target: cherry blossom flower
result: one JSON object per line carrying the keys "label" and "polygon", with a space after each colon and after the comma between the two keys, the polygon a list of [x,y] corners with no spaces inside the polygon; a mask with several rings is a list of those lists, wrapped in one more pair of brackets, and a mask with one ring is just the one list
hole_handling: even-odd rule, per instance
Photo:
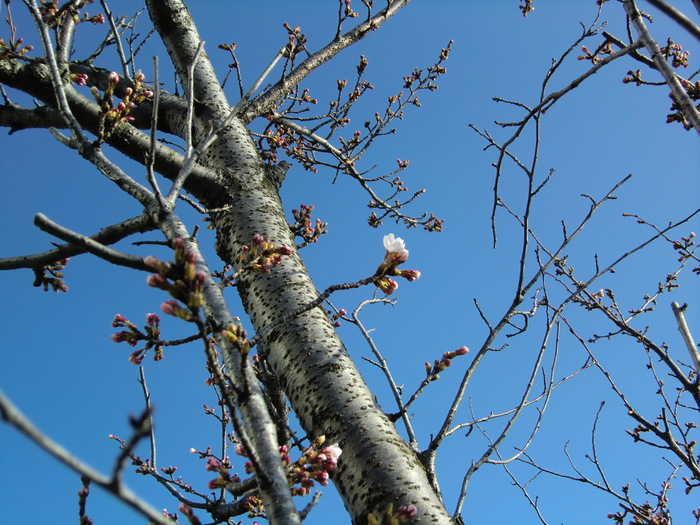
{"label": "cherry blossom flower", "polygon": [[405,249],[405,244],[402,238],[395,237],[394,234],[389,234],[383,237],[383,242],[384,246],[387,252],[398,252]]}

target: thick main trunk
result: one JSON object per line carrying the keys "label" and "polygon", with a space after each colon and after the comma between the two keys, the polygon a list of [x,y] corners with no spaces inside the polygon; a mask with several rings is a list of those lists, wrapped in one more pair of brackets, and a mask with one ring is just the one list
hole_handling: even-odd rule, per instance
{"label": "thick main trunk", "polygon": [[[313,437],[325,435],[329,443],[337,442],[343,450],[338,469],[332,477],[355,523],[366,523],[367,513],[381,513],[389,502],[396,506],[414,504],[420,511],[414,523],[450,523],[450,518],[428,481],[424,468],[377,404],[342,344],[323,309],[318,307],[291,320],[272,331],[265,341],[270,366],[277,376],[303,428]],[[231,211],[217,216],[218,253],[226,261],[234,262],[242,243],[246,243],[255,234],[260,234],[278,244],[294,245],[275,187],[263,179],[261,186],[239,185],[232,181],[228,203]],[[289,312],[310,303],[317,297],[315,288],[298,254],[288,257],[268,275],[246,274],[239,280],[238,290],[255,329],[259,332],[273,326]]]}
{"label": "thick main trunk", "polygon": [[[418,510],[414,523],[450,523],[451,519],[437,495],[430,485],[422,465],[378,406],[335,332],[323,308],[317,307],[275,328],[264,340],[270,367],[277,376],[303,428],[313,438],[324,434],[330,443],[338,442],[343,452],[333,478],[355,523],[366,524],[369,511],[379,515],[390,502],[396,506],[414,504]],[[218,253],[224,261],[234,264],[243,244],[248,244],[255,233],[268,238],[277,245],[293,246],[294,242],[275,186],[265,175],[265,169],[252,139],[243,123],[236,118],[221,134],[220,138],[207,153],[206,165],[225,172],[225,192],[214,197],[208,193],[200,197],[207,207],[226,207],[226,211],[215,214]],[[317,297],[316,290],[301,259],[295,252],[269,274],[246,273],[239,279],[237,289],[257,333],[276,325],[288,312],[308,304]],[[148,1],[151,16],[180,75],[183,79],[199,42],[194,25],[181,1]],[[203,54],[194,70],[194,92],[197,114],[195,136],[206,131],[202,124],[220,125],[228,116],[229,110],[207,57]]]}
{"label": "thick main trunk", "polygon": [[[355,523],[365,525],[369,511],[380,515],[390,502],[396,506],[413,504],[418,510],[414,523],[450,523],[451,519],[427,478],[424,468],[380,408],[351,360],[322,308],[318,307],[288,321],[280,327],[275,326],[288,312],[308,304],[317,297],[316,290],[302,261],[295,252],[269,274],[245,273],[239,278],[237,288],[256,332],[276,327],[264,340],[270,367],[277,376],[303,428],[313,438],[324,434],[330,443],[338,442],[343,452],[333,478]],[[277,245],[293,246],[294,242],[275,185],[266,177],[264,166],[253,141],[242,122],[236,119],[221,132],[219,140],[208,150],[206,164],[210,167],[225,171],[225,193],[210,199],[210,193],[202,196],[203,204],[209,207],[225,206],[227,211],[216,213],[217,251],[224,261],[234,264],[243,244],[248,244],[255,234],[268,238]],[[185,77],[200,39],[184,4],[178,1],[148,1],[150,14],[181,77]],[[228,117],[229,107],[204,53],[198,61],[193,73],[196,118],[195,137],[206,132],[205,124],[217,127]]]}

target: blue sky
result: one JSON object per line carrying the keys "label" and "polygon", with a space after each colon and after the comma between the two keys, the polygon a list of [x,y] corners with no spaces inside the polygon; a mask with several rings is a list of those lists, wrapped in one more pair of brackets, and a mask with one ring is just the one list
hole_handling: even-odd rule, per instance
{"label": "blue sky", "polygon": [[[386,105],[386,97],[401,89],[403,75],[430,65],[451,38],[455,43],[438,91],[420,96],[423,106],[411,112],[363,160],[363,169],[393,170],[396,157],[412,161],[402,177],[410,189],[428,189],[411,207],[413,212],[431,211],[445,220],[443,233],[428,233],[387,223],[376,231],[366,226],[368,197],[349,179],[331,184],[333,173],[311,174],[294,165],[283,184],[282,199],[289,211],[303,203],[316,205],[315,215],[329,223],[329,234],[301,253],[319,289],[372,275],[383,255],[382,236],[390,232],[404,238],[411,255],[405,266],[423,272],[420,281],[400,284],[396,306],[368,306],[361,316],[400,384],[410,393],[424,376],[423,363],[464,345],[477,351],[487,333],[472,301],[476,297],[489,319],[496,320],[511,304],[519,251],[518,229],[506,214],[499,215],[499,246],[493,250],[489,223],[495,155],[467,124],[486,129],[501,141],[510,136],[492,122],[517,120],[518,108],[492,102],[495,96],[535,105],[546,69],[596,16],[595,2],[536,1],[536,11],[523,20],[515,2],[414,2],[376,32],[320,69],[306,84],[321,102],[335,96],[335,80],[352,77],[360,53],[369,59],[366,77],[376,87],[355,110],[346,137]],[[127,417],[143,408],[137,368],[127,362],[130,349],[110,342],[111,320],[116,312],[143,326],[145,313],[157,311],[163,294],[145,286],[145,276],[84,256],[73,259],[66,269],[69,294],[45,293],[31,287],[30,270],[0,273],[5,292],[0,359],[0,388],[45,432],[99,470],[109,472],[118,449],[108,435],[129,436]],[[588,211],[584,193],[600,198],[628,173],[635,175],[566,252],[580,277],[592,273],[595,253],[605,265],[649,237],[652,231],[620,215],[631,212],[659,225],[685,217],[699,206],[697,134],[664,123],[668,108],[667,89],[637,88],[620,81],[637,63],[623,59],[604,69],[550,110],[543,120],[539,167],[540,181],[553,167],[557,172],[536,203],[532,224],[542,240],[552,246],[560,240],[562,219],[571,227]],[[39,129],[0,138],[5,186],[0,199],[0,223],[8,233],[0,257],[39,252],[49,248],[52,239],[32,226],[33,214],[41,212],[65,226],[87,234],[138,213],[138,207],[87,164]],[[595,475],[584,456],[590,452],[590,429],[601,401],[608,400],[599,426],[598,451],[615,488],[642,478],[655,490],[670,470],[657,454],[632,442],[623,430],[634,427],[598,371],[590,370],[556,391],[531,454],[546,467],[567,470],[564,445],[587,473]],[[192,2],[190,9],[222,78],[229,59],[215,44],[235,42],[245,82],[250,85],[287,38],[282,22],[303,27],[312,50],[324,45],[334,32],[337,11],[330,2],[255,2]],[[199,345],[167,351],[163,362],[143,362],[156,411],[159,466],[177,465],[184,479],[202,490],[211,475],[188,449],[215,446],[219,439],[215,422],[202,414],[202,404],[215,405],[213,393],[203,385],[206,375]],[[1,425],[0,506],[7,521],[62,523],[75,517],[80,480],[9,428]],[[511,408],[518,398],[541,334],[542,317],[534,318],[532,335],[510,341],[507,350],[491,354],[477,371],[458,421],[470,421],[469,405],[477,417]],[[538,521],[500,466],[486,466],[473,476],[463,514],[474,522]],[[541,476],[530,487],[549,523],[589,523],[617,510],[617,502],[573,483]],[[667,243],[657,243],[594,287],[612,287],[625,308],[635,308],[675,266],[676,254]],[[656,417],[658,404],[641,347],[619,338],[593,347],[650,418]],[[670,311],[670,301],[689,302],[688,322],[700,338],[698,278],[682,274],[679,291],[662,295],[656,311],[646,318],[652,338],[668,343],[673,357],[688,362]],[[423,446],[434,433],[470,359],[470,354],[456,361],[413,407],[413,422]],[[486,440],[476,430],[467,438],[459,432],[447,440],[437,463],[448,510],[453,509],[463,473],[485,448]],[[360,359],[371,354],[354,327],[346,323],[338,331],[386,411],[395,410],[378,369]],[[141,518],[95,488],[87,504],[95,523],[143,523]],[[176,509],[177,503],[152,480],[128,474],[126,481],[156,508]],[[557,378],[574,370],[586,359],[581,347],[563,333],[559,350]],[[307,523],[350,523],[337,513],[338,498],[329,487]],[[651,31],[663,43],[670,34],[697,58],[698,46],[658,14]],[[599,317],[573,308],[569,316],[586,338],[610,329]],[[519,171],[506,170],[502,193],[516,209],[523,204],[524,181]],[[549,86],[559,90],[589,67],[572,54]],[[602,14],[609,32],[624,38],[622,7],[610,1]],[[507,456],[530,432],[535,412],[525,413],[502,452]],[[366,289],[332,296],[333,305],[350,311],[373,291]],[[692,506],[677,479],[670,497],[682,522]],[[12,3],[24,41],[40,44],[19,3]],[[187,325],[163,318],[163,333],[174,338],[187,334]],[[105,28],[84,27],[77,42],[93,42]],[[531,135],[512,149],[523,159],[531,159]],[[156,44],[140,56],[143,72],[150,71],[150,55],[163,52]],[[127,1],[111,6],[118,14],[134,12],[139,2]],[[164,253],[123,243],[120,248],[137,254]],[[123,161],[131,176],[144,179],[143,169]],[[188,225],[201,224],[201,218],[182,207]],[[697,218],[673,236],[700,230]],[[534,474],[515,465],[524,483]],[[203,247],[213,235],[205,230],[199,234]],[[161,55],[161,78],[167,78],[165,55]],[[31,105],[27,99],[10,92],[15,102]],[[231,292],[232,310],[244,316]],[[217,258],[209,248],[210,266],[217,267]]]}

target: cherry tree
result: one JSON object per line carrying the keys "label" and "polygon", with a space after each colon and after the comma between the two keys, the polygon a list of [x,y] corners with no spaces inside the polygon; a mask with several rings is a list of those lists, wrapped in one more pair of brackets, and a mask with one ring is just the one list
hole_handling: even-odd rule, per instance
{"label": "cherry tree", "polygon": [[[2,417],[82,477],[78,503],[81,520],[87,523],[90,487],[105,489],[154,523],[234,522],[241,515],[277,523],[299,523],[313,511],[318,495],[299,507],[296,501],[332,480],[353,523],[460,523],[471,477],[486,464],[502,467],[544,523],[538,500],[514,468],[590,485],[621,505],[608,516],[614,522],[662,523],[670,514],[667,496],[671,479],[680,472],[688,495],[700,485],[695,423],[700,405],[700,360],[683,316],[689,305],[673,307],[688,346],[683,356],[648,336],[643,324],[661,295],[673,291],[684,267],[699,272],[694,235],[688,226],[697,222],[697,209],[660,226],[639,215],[633,218],[650,232],[644,239],[580,275],[568,258],[569,250],[599,211],[612,202],[630,177],[622,177],[599,196],[586,195],[585,214],[573,225],[563,224],[559,238],[539,235],[533,210],[555,173],[538,167],[541,123],[555,107],[610,64],[626,63],[628,88],[671,89],[667,125],[700,134],[700,82],[684,73],[690,61],[687,49],[671,40],[659,43],[649,32],[647,15],[631,0],[610,7],[611,15],[627,22],[627,34],[610,33],[602,22],[603,2],[590,3],[594,19],[550,65],[536,101],[497,99],[514,120],[496,123],[497,132],[474,124],[471,132],[493,158],[490,233],[497,246],[505,220],[514,229],[514,280],[498,314],[474,301],[474,310],[486,328],[485,338],[438,351],[424,366],[423,378],[413,387],[399,384],[360,316],[373,305],[394,305],[397,291],[422,278],[398,229],[405,227],[437,236],[444,226],[438,212],[415,212],[424,189],[409,189],[402,177],[410,162],[398,158],[392,168],[381,172],[366,162],[366,154],[438,89],[453,46],[448,39],[431,64],[412,65],[384,106],[355,118],[372,86],[365,55],[321,97],[305,87],[309,76],[348,47],[370,38],[410,2],[339,1],[335,33],[327,43],[311,45],[304,28],[285,24],[278,51],[254,81],[243,76],[236,43],[204,43],[184,1],[147,0],[147,12],[132,16],[105,2],[4,1],[7,37],[0,41],[0,79],[6,104],[0,109],[0,123],[13,134],[37,127],[83,160],[136,203],[137,214],[110,225],[90,224],[76,231],[38,212],[33,223],[59,240],[51,250],[0,259],[2,270],[32,269],[35,287],[70,294],[70,268],[76,258],[94,257],[143,274],[146,285],[162,293],[159,315],[144,307],[144,321],[114,311],[112,344],[129,345],[128,362],[139,367],[145,409],[131,420],[132,435],[112,436],[119,448],[112,473],[99,473],[37,428],[6,395],[0,394]],[[634,422],[630,439],[666,452],[673,467],[659,490],[648,488],[641,499],[629,488],[610,484],[596,452],[597,414],[592,426],[593,453],[589,457],[600,477],[588,475],[572,461],[573,472],[550,468],[529,453],[555,393],[595,368]],[[220,423],[219,446],[192,450],[211,479],[200,488],[157,462],[151,400],[144,371],[181,346],[197,347],[218,405],[204,411]],[[308,203],[293,208],[279,197],[289,169],[351,179],[368,199],[367,227],[395,224],[394,234],[377,235],[369,272],[319,290],[300,255],[334,233]],[[483,361],[520,345],[529,350],[524,379],[509,409],[463,419],[466,392]],[[591,344],[629,336],[644,348],[661,405],[659,416],[629,396]],[[622,306],[604,279],[654,243],[666,243],[679,262],[639,306]],[[465,362],[465,372],[441,407],[445,414],[424,443],[411,418],[414,405],[456,362]],[[382,407],[337,333],[340,324],[351,325],[369,345],[372,365],[383,373],[395,408]],[[436,463],[448,437],[479,432],[487,444],[474,453],[459,482],[442,482]],[[128,487],[127,463],[169,492],[175,502],[170,512],[158,512]],[[586,358],[563,374],[556,365],[564,331]],[[700,40],[698,26],[663,2],[655,2],[678,27]],[[335,298],[355,289],[366,296],[352,312],[336,306]],[[76,44],[79,35],[92,25],[105,29],[95,49]],[[532,414],[514,452],[503,447],[526,412]],[[605,320],[603,332],[588,333],[582,326],[579,311]],[[527,181],[525,190],[515,198],[505,188],[514,169]],[[203,246],[206,235],[186,217],[193,212],[215,233],[214,246]],[[161,316],[176,318],[187,333],[171,337]],[[158,37],[167,55],[149,59],[143,54]],[[217,52],[229,56],[228,70],[217,71],[210,56]],[[563,84],[558,73],[573,61],[580,70]],[[522,2],[521,15],[536,16],[534,2]],[[240,307],[230,298],[229,289],[240,297]],[[136,449],[147,442],[146,455]]]}

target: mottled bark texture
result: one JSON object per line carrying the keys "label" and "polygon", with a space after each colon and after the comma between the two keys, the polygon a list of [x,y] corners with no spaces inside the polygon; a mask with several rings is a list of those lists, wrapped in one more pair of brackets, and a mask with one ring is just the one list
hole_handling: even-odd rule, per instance
{"label": "mottled bark texture", "polygon": [[[265,341],[270,367],[278,377],[303,428],[313,437],[325,434],[330,443],[337,442],[344,451],[333,478],[355,523],[365,523],[369,512],[379,513],[392,501],[396,506],[414,504],[419,510],[415,523],[449,523],[450,519],[434,490],[430,487],[423,467],[378,406],[343,346],[322,308],[317,308],[289,321],[272,332]],[[225,202],[207,202],[204,195],[204,204],[212,207],[226,204],[229,211],[216,214],[217,250],[223,261],[234,263],[242,245],[248,243],[254,234],[260,234],[278,244],[295,245],[275,185],[267,178],[253,140],[240,120],[234,119],[207,154],[206,165],[226,173]],[[247,272],[238,282],[238,290],[256,332],[273,326],[288,312],[311,302],[316,298],[315,288],[298,254],[294,254],[268,275]],[[191,62],[199,39],[184,6],[179,2],[152,1],[148,3],[151,16],[181,77],[185,78],[187,67]],[[219,126],[228,116],[229,108],[206,56],[202,54],[194,69],[194,90],[196,115],[195,138],[207,132],[207,125]]]}
{"label": "mottled bark texture", "polygon": [[[418,513],[409,523],[452,523],[415,452],[411,450],[379,407],[336,334],[324,310],[319,307],[280,324],[288,312],[308,304],[317,297],[316,289],[299,255],[294,252],[269,274],[244,273],[238,281],[238,290],[255,331],[268,330],[264,343],[270,368],[277,376],[304,430],[312,437],[325,435],[328,443],[338,443],[343,450],[338,469],[331,475],[355,524],[367,524],[367,513],[381,514],[388,504],[417,506]],[[295,246],[274,182],[265,173],[265,167],[245,124],[254,117],[249,107],[245,116],[230,120],[185,183],[185,189],[208,208],[226,208],[213,214],[217,233],[217,252],[224,261],[234,264],[243,244],[249,244],[254,233],[267,237],[277,245]],[[147,0],[149,13],[184,84],[200,39],[184,2],[171,0]],[[206,54],[202,52],[193,70],[194,100],[193,142],[195,147],[211,129],[218,129],[229,116],[230,107]],[[20,64],[15,61],[2,61],[0,65],[0,81],[29,93],[52,107],[55,103],[45,66],[41,64]],[[132,126],[119,125],[106,143],[142,163],[149,146],[148,137]],[[98,120],[97,106],[67,84],[68,101],[77,119],[85,129],[96,132]],[[186,122],[182,111],[173,110],[177,103],[160,108],[162,129],[184,138]],[[183,157],[165,146],[158,146],[155,169],[167,177],[174,177]],[[408,1],[396,0],[382,14],[385,20]],[[353,38],[358,39],[377,26],[376,22],[360,29]],[[319,64],[338,51],[330,47],[327,55]],[[338,49],[353,43],[339,40]],[[103,74],[95,69],[91,74],[97,78]]]}

